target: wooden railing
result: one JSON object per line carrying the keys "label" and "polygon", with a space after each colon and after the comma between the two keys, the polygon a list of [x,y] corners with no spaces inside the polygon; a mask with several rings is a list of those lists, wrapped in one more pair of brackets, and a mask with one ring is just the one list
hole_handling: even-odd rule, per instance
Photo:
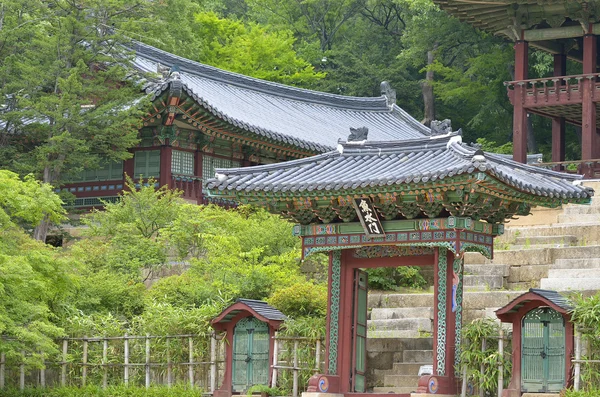
{"label": "wooden railing", "polygon": [[511,81],[503,83],[507,88],[510,101],[514,104],[518,90],[521,92],[521,101],[527,107],[539,107],[551,105],[556,105],[578,103],[582,102],[583,85],[585,81],[591,80],[593,84],[592,95],[592,99],[596,98],[596,91],[600,91],[600,73],[588,74],[565,76],[558,76],[545,78]]}
{"label": "wooden railing", "polygon": [[600,177],[600,159],[592,159],[588,160],[578,160],[554,162],[536,163],[529,164],[530,165],[547,169],[550,169],[563,172],[583,175],[585,179],[594,179]]}

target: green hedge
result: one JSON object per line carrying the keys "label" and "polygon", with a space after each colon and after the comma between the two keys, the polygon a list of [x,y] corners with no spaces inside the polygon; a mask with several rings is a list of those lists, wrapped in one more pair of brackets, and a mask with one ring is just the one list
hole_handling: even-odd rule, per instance
{"label": "green hedge", "polygon": [[89,386],[84,388],[78,387],[36,388],[27,388],[23,391],[16,389],[6,389],[1,391],[0,395],[4,397],[202,397],[202,389],[197,388],[193,389],[183,386],[174,386],[170,388],[166,386],[154,386],[148,389],[141,387],[111,386],[104,389],[98,386]]}

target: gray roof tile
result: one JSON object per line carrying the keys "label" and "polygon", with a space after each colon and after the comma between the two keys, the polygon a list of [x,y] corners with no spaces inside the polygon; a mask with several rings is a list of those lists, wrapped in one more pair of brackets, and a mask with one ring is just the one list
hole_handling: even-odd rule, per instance
{"label": "gray roof tile", "polygon": [[[134,66],[141,71],[156,73],[158,64],[169,67],[175,65],[179,67],[184,90],[213,114],[232,124],[260,135],[303,148],[319,152],[325,152],[335,147],[339,139],[344,139],[348,136],[350,127],[369,127],[369,138],[376,140],[414,139],[430,135],[431,131],[397,106],[388,106],[385,97],[353,97],[337,95],[302,89],[248,77],[191,61],[135,41],[131,47],[135,52]],[[155,98],[169,88],[169,81],[160,81],[146,87],[146,91]]]}
{"label": "gray roof tile", "polygon": [[241,192],[268,191],[278,192],[331,191],[371,186],[382,186],[442,179],[456,175],[480,172],[486,173],[519,190],[529,192],[533,195],[567,199],[588,198],[593,195],[593,191],[576,183],[582,176],[561,173],[515,162],[498,154],[485,153],[483,161],[476,161],[477,149],[461,143],[458,135],[431,137],[412,140],[380,142],[370,141],[363,143],[340,143],[340,149],[308,158],[261,166],[216,170],[217,178],[209,180],[207,186],[214,195],[235,195],[234,191]]}

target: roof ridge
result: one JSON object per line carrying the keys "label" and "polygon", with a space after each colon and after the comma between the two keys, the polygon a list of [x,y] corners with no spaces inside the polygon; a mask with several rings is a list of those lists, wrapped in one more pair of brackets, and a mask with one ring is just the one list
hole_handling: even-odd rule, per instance
{"label": "roof ridge", "polygon": [[129,48],[137,54],[141,54],[145,57],[159,63],[164,63],[166,57],[171,59],[182,71],[250,90],[304,102],[317,103],[329,106],[341,106],[357,110],[391,112],[405,120],[405,115],[400,112],[398,106],[389,108],[385,96],[371,97],[358,97],[335,94],[300,88],[260,79],[229,71],[184,58],[141,42],[132,39],[132,44]]}

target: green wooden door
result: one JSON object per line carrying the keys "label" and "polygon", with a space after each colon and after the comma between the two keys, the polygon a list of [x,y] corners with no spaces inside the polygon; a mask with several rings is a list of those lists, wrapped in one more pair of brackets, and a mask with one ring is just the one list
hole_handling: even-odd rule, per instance
{"label": "green wooden door", "polygon": [[564,388],[565,384],[565,328],[563,316],[554,310],[546,307],[532,310],[523,318],[522,327],[522,392],[558,392]]}
{"label": "green wooden door", "polygon": [[366,392],[365,376],[366,368],[366,348],[367,326],[367,291],[368,285],[367,274],[359,269],[356,269],[354,276],[354,303],[353,326],[353,365],[351,390],[355,392]]}
{"label": "green wooden door", "polygon": [[269,332],[267,323],[262,322],[253,317],[248,317],[241,320],[236,324],[234,332],[232,380],[233,392],[245,392],[250,386],[259,384],[268,385],[269,355]]}

